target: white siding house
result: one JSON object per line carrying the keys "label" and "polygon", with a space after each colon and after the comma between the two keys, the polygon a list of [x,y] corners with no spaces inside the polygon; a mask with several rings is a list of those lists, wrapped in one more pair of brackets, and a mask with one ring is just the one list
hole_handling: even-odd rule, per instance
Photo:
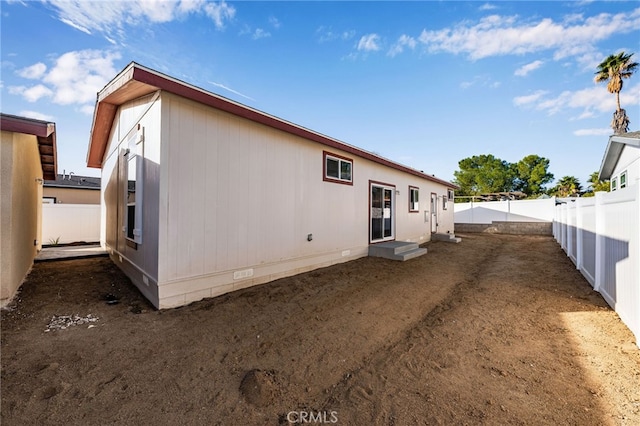
{"label": "white siding house", "polygon": [[640,131],[612,135],[609,140],[601,166],[599,176],[599,180],[605,180],[609,178],[612,192],[613,191],[640,183]]}
{"label": "white siding house", "polygon": [[115,263],[122,268],[146,297],[158,308],[173,307],[318,268],[366,256],[370,245],[386,241],[427,242],[433,233],[453,233],[453,184],[203,90],[132,62],[98,94],[88,153],[88,167],[102,168],[102,241]]}

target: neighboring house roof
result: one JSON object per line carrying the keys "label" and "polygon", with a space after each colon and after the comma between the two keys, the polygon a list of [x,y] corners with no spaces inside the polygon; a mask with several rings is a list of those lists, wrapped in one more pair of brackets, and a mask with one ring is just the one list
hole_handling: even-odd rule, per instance
{"label": "neighboring house roof", "polygon": [[57,171],[56,136],[56,128],[55,123],[46,121],[0,113],[0,130],[5,131],[33,135],[37,137],[38,146],[43,174],[44,179],[55,179]]}
{"label": "neighboring house roof", "polygon": [[613,172],[625,145],[632,146],[640,149],[640,131],[635,131],[622,134],[616,134],[609,137],[608,143],[600,168],[598,179],[602,181],[610,179]]}
{"label": "neighboring house roof", "polygon": [[96,177],[82,176],[72,174],[58,174],[54,180],[45,180],[43,187],[67,188],[76,189],[101,190],[101,179]]}
{"label": "neighboring house roof", "polygon": [[98,93],[91,132],[87,161],[88,167],[101,168],[103,159],[118,106],[132,100],[160,90],[175,94],[249,120],[355,155],[392,168],[436,182],[451,188],[458,188],[454,184],[384,158],[377,155],[257,110],[140,65],[133,61]]}

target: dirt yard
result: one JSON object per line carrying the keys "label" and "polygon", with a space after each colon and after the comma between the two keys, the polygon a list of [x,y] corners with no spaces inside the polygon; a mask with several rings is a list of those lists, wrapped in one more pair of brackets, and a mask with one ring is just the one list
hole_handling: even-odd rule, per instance
{"label": "dirt yard", "polygon": [[592,289],[550,237],[466,234],[461,244],[427,243],[428,255],[402,263],[372,257],[326,268],[167,311],[155,311],[107,258],[36,263],[15,304],[2,312],[1,412],[3,425],[116,424],[271,425],[308,422],[350,425],[470,424],[640,425],[640,353],[629,330]]}

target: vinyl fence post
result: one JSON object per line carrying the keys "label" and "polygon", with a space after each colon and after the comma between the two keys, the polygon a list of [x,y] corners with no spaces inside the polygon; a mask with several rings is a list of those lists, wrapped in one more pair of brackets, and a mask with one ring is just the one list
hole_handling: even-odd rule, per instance
{"label": "vinyl fence post", "polygon": [[[635,314],[634,323],[630,327],[636,339],[636,345],[640,350],[640,261],[639,256],[635,256],[636,267],[635,300],[631,302],[633,303]],[[635,240],[636,253],[640,253],[640,180],[636,180],[635,190],[636,188],[635,200],[636,218],[635,222],[637,227],[636,231]]]}
{"label": "vinyl fence post", "polygon": [[605,244],[606,218],[604,213],[603,200],[603,196],[607,193],[603,192],[595,192],[595,261],[595,281],[594,290],[599,292],[604,283],[605,275]]}
{"label": "vinyl fence post", "polygon": [[583,267],[583,230],[584,226],[583,221],[583,211],[582,207],[583,199],[579,197],[576,201],[576,222],[575,226],[576,238],[576,268],[581,271]]}

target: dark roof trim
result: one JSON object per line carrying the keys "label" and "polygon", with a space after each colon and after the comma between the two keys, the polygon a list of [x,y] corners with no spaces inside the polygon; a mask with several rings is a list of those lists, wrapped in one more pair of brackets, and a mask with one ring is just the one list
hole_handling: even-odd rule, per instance
{"label": "dark roof trim", "polygon": [[46,121],[17,116],[8,114],[0,113],[0,130],[5,131],[33,135],[37,138],[41,164],[44,179],[55,179],[57,170],[56,128],[55,123]]}
{"label": "dark roof trim", "polygon": [[83,176],[71,173],[69,174],[58,174],[55,180],[45,180],[43,186],[50,188],[63,188],[89,190],[101,190],[101,178],[97,177]]}
{"label": "dark roof trim", "polygon": [[220,96],[132,62],[106,86],[98,95],[92,128],[87,159],[88,167],[101,168],[111,129],[118,106],[130,100],[138,98],[158,90],[162,90],[264,125],[331,147],[394,169],[398,170],[456,189],[454,184],[392,161],[337,140]]}
{"label": "dark roof trim", "polygon": [[623,149],[626,145],[640,148],[640,131],[618,134],[610,136],[600,168],[598,179],[602,181],[610,179],[622,153]]}

